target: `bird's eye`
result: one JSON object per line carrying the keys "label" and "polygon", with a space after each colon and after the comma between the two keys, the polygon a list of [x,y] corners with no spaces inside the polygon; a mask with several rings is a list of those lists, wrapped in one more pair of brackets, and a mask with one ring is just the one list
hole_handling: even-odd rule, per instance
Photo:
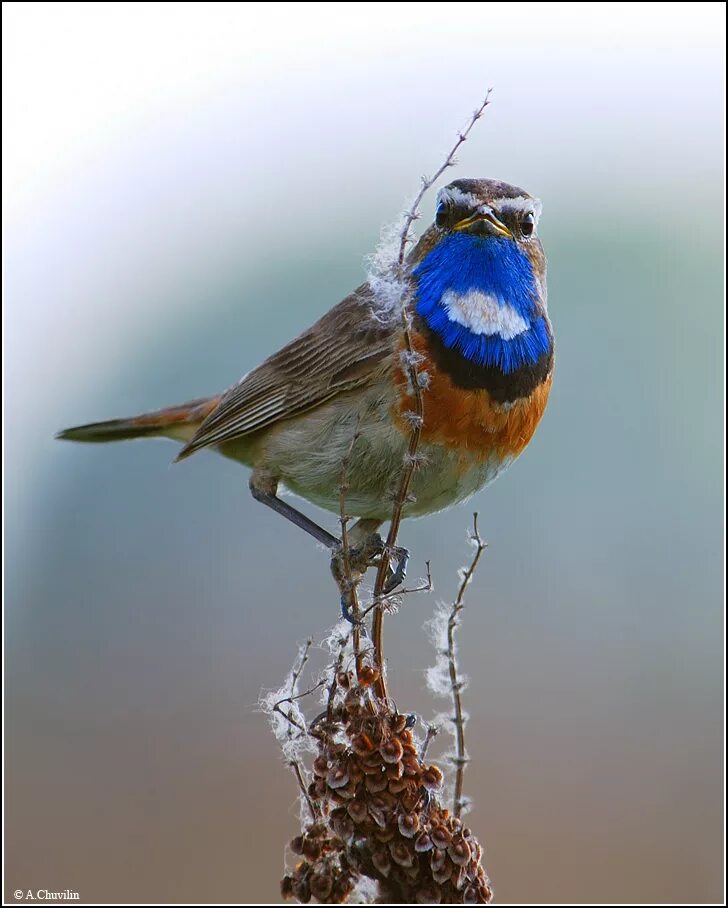
{"label": "bird's eye", "polygon": [[443,227],[448,219],[449,205],[444,201],[440,201],[436,209],[435,222],[438,227]]}
{"label": "bird's eye", "polygon": [[530,237],[533,233],[535,222],[534,214],[532,212],[528,212],[522,219],[520,222],[520,228],[521,232],[524,237]]}

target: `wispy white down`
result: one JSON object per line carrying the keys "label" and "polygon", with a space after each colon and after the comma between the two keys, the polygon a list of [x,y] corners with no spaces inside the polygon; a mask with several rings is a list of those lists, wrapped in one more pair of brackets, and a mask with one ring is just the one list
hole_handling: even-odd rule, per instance
{"label": "wispy white down", "polygon": [[373,295],[372,315],[379,322],[386,325],[401,319],[404,304],[408,302],[411,294],[411,286],[406,275],[406,270],[401,268],[398,261],[401,244],[401,238],[406,226],[406,214],[396,222],[384,228],[380,236],[380,241],[375,252],[367,259],[367,279]]}
{"label": "wispy white down", "polygon": [[449,319],[469,329],[472,333],[487,336],[498,335],[505,340],[510,340],[529,329],[529,324],[512,306],[500,301],[496,296],[476,290],[471,290],[464,294],[448,291],[441,298]]}

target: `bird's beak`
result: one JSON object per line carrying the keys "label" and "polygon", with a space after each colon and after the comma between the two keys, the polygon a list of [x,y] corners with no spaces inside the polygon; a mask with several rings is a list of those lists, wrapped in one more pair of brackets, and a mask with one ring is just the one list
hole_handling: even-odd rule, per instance
{"label": "bird's beak", "polygon": [[462,220],[454,225],[452,229],[457,231],[464,230],[481,221],[487,222],[490,226],[489,232],[495,235],[509,238],[513,238],[513,234],[493,213],[491,209],[482,209],[477,211],[469,217]]}

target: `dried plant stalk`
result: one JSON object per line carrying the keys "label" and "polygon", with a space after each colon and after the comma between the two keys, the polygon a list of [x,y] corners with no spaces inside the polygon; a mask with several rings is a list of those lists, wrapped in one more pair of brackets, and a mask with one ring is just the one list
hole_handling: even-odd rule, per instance
{"label": "dried plant stalk", "polygon": [[395,551],[404,507],[408,500],[411,481],[418,462],[417,456],[424,419],[423,391],[426,383],[422,381],[417,368],[418,357],[414,350],[411,334],[411,295],[405,259],[413,222],[420,217],[419,207],[425,195],[445,171],[455,164],[455,155],[489,104],[491,90],[489,89],[482,103],[472,116],[466,127],[459,135],[455,143],[442,164],[431,177],[423,177],[421,187],[410,208],[405,214],[401,230],[397,259],[391,266],[393,281],[401,287],[400,312],[402,336],[404,351],[404,365],[414,400],[414,407],[409,440],[397,493],[395,497],[386,544],[379,563],[374,590],[375,609],[372,621],[372,635],[375,664],[379,672],[376,690],[379,697],[385,700],[387,695],[383,649],[383,631],[384,609],[382,598],[390,564],[391,554]]}
{"label": "dried plant stalk", "polygon": [[[333,660],[322,677],[301,694],[297,688],[310,655],[311,641],[304,646],[284,686],[262,700],[300,790],[302,827],[288,847],[297,860],[281,882],[282,896],[303,902],[342,903],[350,901],[389,903],[487,903],[493,898],[479,842],[461,820],[465,742],[465,719],[461,699],[463,680],[457,665],[455,630],[464,602],[464,593],[484,549],[475,515],[473,536],[477,550],[448,612],[438,611],[439,620],[446,616],[446,631],[438,653],[450,681],[439,686],[453,698],[456,738],[454,807],[451,811],[442,801],[443,773],[426,758],[437,728],[429,726],[422,741],[413,734],[417,718],[399,713],[387,695],[382,639],[385,587],[415,469],[424,417],[425,374],[417,372],[421,359],[414,351],[411,334],[412,287],[405,254],[423,196],[454,161],[456,153],[489,103],[490,91],[435,174],[422,180],[420,191],[402,221],[395,253],[379,265],[379,284],[401,323],[403,363],[413,398],[410,435],[392,511],[388,536],[379,560],[371,604],[362,609],[359,599],[359,583],[371,561],[359,550],[355,562],[350,551],[346,505],[349,460],[358,436],[358,428],[342,464],[340,487],[341,556],[333,565],[343,604],[355,623],[340,622],[327,640]],[[305,718],[301,702],[322,687],[324,710],[311,721]],[[365,618],[372,611],[372,646],[364,648]],[[413,590],[400,590],[397,596],[432,588],[428,561],[426,583]]]}
{"label": "dried plant stalk", "polygon": [[456,769],[453,809],[454,815],[459,818],[463,808],[463,783],[465,767],[468,761],[465,746],[465,720],[461,694],[464,682],[459,673],[456,655],[455,632],[459,624],[459,617],[464,605],[464,593],[474,574],[481,556],[487,545],[481,538],[478,527],[478,512],[473,515],[473,527],[471,539],[475,546],[475,553],[469,566],[464,570],[457,596],[452,606],[447,625],[447,653],[450,688],[453,703],[456,746],[456,754],[454,758]]}

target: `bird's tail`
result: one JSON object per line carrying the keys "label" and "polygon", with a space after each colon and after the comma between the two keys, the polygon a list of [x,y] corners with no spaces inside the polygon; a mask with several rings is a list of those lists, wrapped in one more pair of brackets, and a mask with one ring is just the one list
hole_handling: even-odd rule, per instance
{"label": "bird's tail", "polygon": [[55,438],[72,441],[102,443],[146,437],[167,437],[182,441],[190,440],[203,419],[212,411],[219,401],[219,397],[198,399],[179,405],[129,418],[117,419],[68,428],[58,433]]}

